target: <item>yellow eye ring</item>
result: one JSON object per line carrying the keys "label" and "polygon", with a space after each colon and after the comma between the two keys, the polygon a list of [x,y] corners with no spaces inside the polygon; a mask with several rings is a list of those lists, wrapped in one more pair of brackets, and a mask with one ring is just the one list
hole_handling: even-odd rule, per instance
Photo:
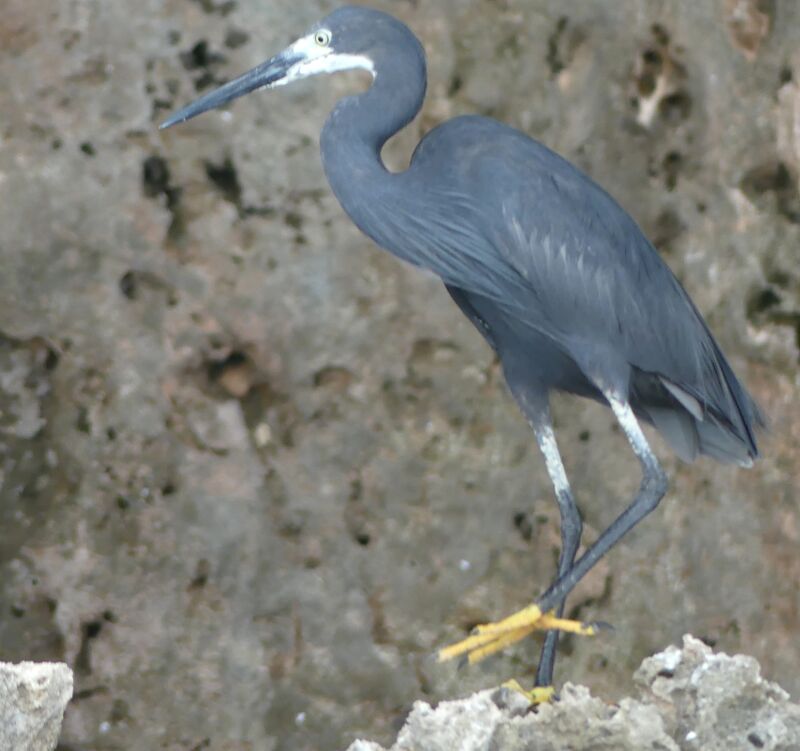
{"label": "yellow eye ring", "polygon": [[314,41],[318,46],[325,47],[329,45],[331,40],[331,33],[326,29],[321,29],[314,33]]}

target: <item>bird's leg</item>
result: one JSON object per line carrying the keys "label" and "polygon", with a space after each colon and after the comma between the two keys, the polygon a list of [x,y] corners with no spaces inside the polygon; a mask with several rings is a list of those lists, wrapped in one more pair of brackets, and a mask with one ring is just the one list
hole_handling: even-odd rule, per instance
{"label": "bird's leg", "polygon": [[[579,545],[582,527],[580,515],[574,501],[552,428],[549,410],[546,399],[534,398],[529,389],[517,389],[510,385],[515,397],[533,429],[555,491],[560,510],[562,548],[559,560],[558,577],[564,576],[570,569]],[[537,688],[530,692],[523,692],[534,700],[539,701],[550,696],[553,689],[547,688],[551,682],[559,629],[576,633],[591,633],[592,626],[562,619],[563,605],[561,601],[553,612],[536,619],[536,623],[525,627],[518,633],[505,633],[503,639],[486,639],[481,636],[481,630],[496,624],[476,627],[477,632],[463,641],[439,651],[439,659],[444,660],[467,653],[469,662],[476,662],[503,648],[508,643],[513,643],[525,637],[534,630],[547,630],[536,679]],[[486,649],[477,649],[471,646],[477,642],[487,642]],[[517,685],[516,690],[523,691]]]}
{"label": "bird's leg", "polygon": [[601,535],[576,563],[566,576],[558,578],[537,601],[537,605],[545,611],[561,600],[621,538],[657,507],[667,490],[667,478],[656,457],[649,445],[636,417],[627,401],[614,392],[606,391],[605,395],[614,413],[642,467],[642,481],[638,492],[633,501]]}
{"label": "bird's leg", "polygon": [[577,622],[557,618],[551,612],[598,561],[634,526],[657,507],[667,488],[667,479],[650,447],[628,402],[614,391],[603,391],[642,466],[643,478],[637,495],[633,501],[574,564],[566,574],[558,578],[536,602],[498,622],[476,627],[474,634],[457,644],[440,651],[439,656],[441,660],[466,654],[468,662],[473,663],[522,639],[535,630],[555,628],[588,635],[596,633],[597,624],[578,624],[577,629],[571,625]]}
{"label": "bird's leg", "polygon": [[[564,577],[571,568],[580,543],[582,524],[580,514],[574,500],[554,435],[548,411],[538,419],[532,420],[532,425],[554,489],[559,508],[562,549],[560,555],[558,569],[558,577]],[[558,630],[550,630],[546,634],[537,670],[535,683],[536,687],[547,687],[552,684],[553,672],[559,635]],[[561,600],[556,609],[556,617],[562,617],[566,600]]]}
{"label": "bird's leg", "polygon": [[[558,577],[562,577],[570,570],[579,546],[582,530],[582,521],[573,497],[553,431],[548,409],[529,418],[536,437],[537,442],[545,460],[546,467],[554,489],[560,512],[561,550],[558,567]],[[537,670],[534,689],[524,690],[517,681],[509,681],[503,685],[525,695],[532,703],[538,704],[550,700],[554,694],[553,675],[559,636],[559,630],[551,630],[546,632]],[[556,617],[562,617],[565,605],[564,599],[555,610]]]}

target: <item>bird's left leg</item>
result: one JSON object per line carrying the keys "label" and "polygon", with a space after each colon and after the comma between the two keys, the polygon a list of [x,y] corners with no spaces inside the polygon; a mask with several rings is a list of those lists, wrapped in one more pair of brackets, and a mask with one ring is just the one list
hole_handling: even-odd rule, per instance
{"label": "bird's left leg", "polygon": [[[545,404],[542,409],[528,414],[555,493],[560,515],[561,549],[558,566],[558,577],[563,577],[571,568],[580,543],[582,531],[582,523],[579,511],[575,503],[553,431],[549,410]],[[548,630],[541,651],[535,679],[535,687],[528,692],[515,682],[507,684],[527,697],[534,703],[550,700],[553,694],[553,675],[559,636],[559,630]],[[561,600],[555,611],[555,616],[562,618],[566,600]]]}
{"label": "bird's left leg", "polygon": [[[555,438],[548,411],[538,419],[533,419],[532,424],[539,447],[544,457],[548,473],[554,488],[560,512],[561,550],[558,568],[558,577],[564,577],[571,568],[580,543],[582,531],[582,523],[579,511],[575,503]],[[553,673],[559,636],[558,630],[551,630],[546,632],[545,640],[540,654],[535,683],[537,687],[549,687],[552,683]],[[556,616],[561,618],[566,600],[562,600],[556,609]]]}

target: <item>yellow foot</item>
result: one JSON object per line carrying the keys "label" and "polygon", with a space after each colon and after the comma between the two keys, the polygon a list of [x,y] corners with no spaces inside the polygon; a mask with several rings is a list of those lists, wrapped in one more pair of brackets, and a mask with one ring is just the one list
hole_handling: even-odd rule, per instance
{"label": "yellow foot", "polygon": [[473,664],[523,639],[536,630],[556,630],[583,635],[594,635],[598,631],[595,625],[556,617],[553,610],[544,614],[537,605],[530,605],[500,621],[477,626],[469,637],[457,643],[441,649],[438,654],[439,662],[465,655],[469,664]]}
{"label": "yellow foot", "polygon": [[538,686],[526,691],[515,678],[503,683],[501,687],[517,692],[523,696],[533,705],[537,705],[546,703],[552,700],[555,694],[555,690],[553,686]]}

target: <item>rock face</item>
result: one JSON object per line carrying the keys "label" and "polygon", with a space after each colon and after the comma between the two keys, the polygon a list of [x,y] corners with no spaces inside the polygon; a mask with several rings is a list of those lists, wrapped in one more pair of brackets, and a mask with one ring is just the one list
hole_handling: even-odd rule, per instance
{"label": "rock face", "polygon": [[7,751],[51,751],[56,747],[65,707],[73,695],[73,673],[64,663],[42,663],[24,662],[19,664],[0,663],[0,749]]}
{"label": "rock face", "polygon": [[[321,78],[254,95],[164,133],[156,128],[167,113],[281,49],[334,5],[328,0],[3,0],[0,25],[0,639],[4,660],[63,660],[75,671],[76,698],[66,710],[62,742],[68,749],[343,749],[359,735],[388,744],[416,698],[436,702],[515,678],[531,680],[539,645],[534,639],[479,668],[462,671],[430,661],[431,652],[481,622],[517,610],[551,582],[559,548],[558,513],[543,464],[485,343],[454,306],[439,282],[377,250],[344,216],[324,181],[316,140],[334,100],[365,85],[355,73]],[[749,472],[704,461],[683,466],[656,440],[672,485],[664,503],[568,599],[571,615],[613,623],[615,636],[564,642],[556,674],[611,700],[631,693],[631,675],[643,658],[690,631],[759,660],[767,677],[800,692],[800,542],[798,350],[800,311],[800,60],[797,49],[800,2],[598,0],[375,0],[373,5],[400,15],[419,35],[428,53],[430,84],[424,111],[383,153],[392,169],[402,168],[422,134],[451,115],[479,111],[509,122],[561,152],[604,185],[638,220],[684,284],[772,422],[760,462]],[[608,410],[576,399],[555,399],[556,433],[591,543],[630,499],[639,481],[637,463]]]}
{"label": "rock face", "polygon": [[[593,696],[585,686],[565,685],[559,701],[530,711],[526,700],[519,694],[504,688],[483,691],[461,700],[441,702],[434,710],[428,703],[417,702],[390,751],[598,751],[604,749],[611,751],[751,751],[758,749],[785,751],[800,748],[800,705],[790,702],[788,694],[777,685],[761,678],[759,664],[751,656],[716,654],[699,640],[686,635],[682,649],[672,647],[644,661],[634,677],[639,687],[639,698],[624,698],[613,706]],[[357,740],[348,751],[385,751],[378,744]]]}

